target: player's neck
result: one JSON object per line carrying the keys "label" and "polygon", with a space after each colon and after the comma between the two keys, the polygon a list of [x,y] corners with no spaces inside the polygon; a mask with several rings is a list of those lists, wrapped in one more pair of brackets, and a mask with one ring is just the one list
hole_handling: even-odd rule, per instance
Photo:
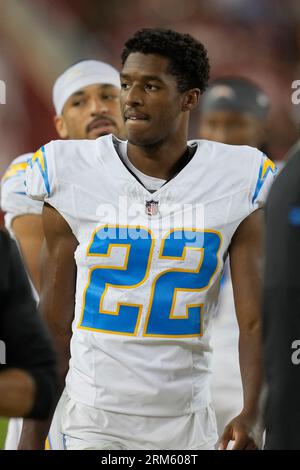
{"label": "player's neck", "polygon": [[180,142],[176,139],[173,144],[171,141],[162,142],[156,145],[146,146],[140,146],[132,144],[129,141],[127,150],[129,159],[136,168],[143,173],[153,177],[168,180],[175,174],[178,166],[178,163],[181,158],[187,151],[187,140],[182,138]]}

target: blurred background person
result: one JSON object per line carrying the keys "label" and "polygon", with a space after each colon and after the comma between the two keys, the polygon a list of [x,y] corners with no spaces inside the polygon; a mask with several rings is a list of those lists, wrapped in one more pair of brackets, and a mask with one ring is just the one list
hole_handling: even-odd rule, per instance
{"label": "blurred background person", "polygon": [[[93,139],[112,132],[119,137],[123,136],[123,121],[121,117],[119,98],[120,88],[119,72],[107,63],[94,60],[84,60],[68,68],[56,81],[53,88],[53,103],[56,113],[54,121],[58,136],[65,139]],[[43,205],[38,201],[32,200],[25,195],[24,178],[28,160],[34,154],[25,154],[14,160],[7,170],[2,180],[1,189],[1,206],[5,214],[5,223],[6,227],[17,241],[37,298],[40,291],[40,280],[39,265],[40,255],[44,234],[41,215]],[[9,450],[17,449],[22,425],[22,420],[10,420],[5,448]],[[63,449],[63,441],[62,436],[58,429],[59,413],[56,413],[47,444],[49,448]]]}
{"label": "blurred background person", "polygon": [[[55,110],[54,124],[59,138],[64,139],[93,139],[112,132],[119,137],[123,137],[123,122],[121,117],[119,100],[120,84],[118,71],[108,64],[94,60],[84,60],[70,67],[57,79],[53,88],[53,103]],[[24,178],[27,162],[34,153],[21,155],[10,164],[3,177],[1,184],[1,207],[5,214],[5,223],[6,227],[18,242],[24,260],[35,289],[39,292],[40,281],[39,276],[39,255],[43,238],[43,231],[41,219],[42,204],[26,197],[24,185]]]}
{"label": "blurred background person", "polygon": [[300,141],[289,155],[289,161],[277,178],[270,193],[266,208],[266,253],[263,312],[263,331],[264,361],[267,389],[265,409],[266,437],[265,450],[300,450],[300,439],[299,435],[300,421],[300,408],[299,404],[300,388],[300,318],[299,314],[300,304],[300,190]]}
{"label": "blurred background person", "polygon": [[268,116],[269,106],[269,99],[266,94],[262,89],[246,78],[233,77],[231,78],[221,78],[216,80],[211,83],[209,88],[203,96],[200,105],[200,122],[198,130],[198,134],[204,139],[211,140],[233,145],[247,145],[252,146],[264,151],[267,138],[266,133],[266,121]]}
{"label": "blurred background person", "polygon": [[[238,78],[221,78],[214,81],[203,95],[200,104],[200,121],[198,129],[198,137],[205,139],[235,145],[247,145],[255,147],[261,150],[265,150],[266,134],[266,123],[269,111],[269,99],[262,89],[247,79],[236,77]],[[237,415],[243,404],[243,396],[238,354],[239,331],[235,311],[234,300],[229,265],[228,261],[223,278],[217,315],[214,322],[214,333],[212,337],[212,346],[214,350],[212,362],[212,392],[213,402],[216,414],[219,434],[233,417]]]}
{"label": "blurred background person", "polygon": [[19,254],[16,245],[4,231],[0,229],[0,307],[1,311],[0,320],[0,335],[1,341],[5,346],[5,357],[1,358],[0,375],[0,416],[26,416],[37,419],[46,419],[52,411],[58,391],[57,386],[56,367],[54,353],[47,333],[37,311],[36,306],[26,274]]}

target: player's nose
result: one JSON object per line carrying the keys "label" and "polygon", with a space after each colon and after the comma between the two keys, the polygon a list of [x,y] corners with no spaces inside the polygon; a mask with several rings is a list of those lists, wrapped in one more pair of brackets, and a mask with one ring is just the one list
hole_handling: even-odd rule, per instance
{"label": "player's nose", "polygon": [[91,100],[90,105],[90,113],[91,115],[100,114],[104,114],[108,112],[108,106],[106,101],[98,98],[95,98]]}
{"label": "player's nose", "polygon": [[136,85],[133,84],[128,91],[127,89],[126,91],[125,104],[130,107],[139,105],[139,106],[143,105],[143,98],[141,89]]}

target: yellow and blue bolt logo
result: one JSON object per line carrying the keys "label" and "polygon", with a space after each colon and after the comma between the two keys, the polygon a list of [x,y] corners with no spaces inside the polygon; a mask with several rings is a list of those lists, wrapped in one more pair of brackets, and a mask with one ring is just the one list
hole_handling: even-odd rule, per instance
{"label": "yellow and blue bolt logo", "polygon": [[2,182],[6,181],[11,178],[17,176],[21,173],[24,173],[26,170],[27,166],[27,162],[22,162],[24,163],[18,163],[10,165],[3,177]]}
{"label": "yellow and blue bolt logo", "polygon": [[43,178],[44,182],[48,195],[50,195],[50,187],[48,175],[47,161],[46,158],[45,150],[44,145],[43,147],[37,151],[29,161],[31,168],[33,168],[36,163],[38,167]]}
{"label": "yellow and blue bolt logo", "polygon": [[269,174],[270,173],[272,173],[274,177],[275,176],[277,171],[276,164],[266,157],[265,157],[261,164],[257,183],[255,191],[252,200],[253,204],[258,195],[261,189]]}

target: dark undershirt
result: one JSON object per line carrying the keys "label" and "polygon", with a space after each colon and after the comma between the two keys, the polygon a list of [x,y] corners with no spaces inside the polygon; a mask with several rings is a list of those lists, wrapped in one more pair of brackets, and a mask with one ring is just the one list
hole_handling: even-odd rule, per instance
{"label": "dark undershirt", "polygon": [[[178,161],[175,166],[173,175],[167,180],[162,180],[158,178],[150,177],[142,173],[140,170],[136,169],[136,173],[132,164],[131,163],[132,168],[131,169],[127,163],[126,165],[126,160],[129,160],[128,156],[124,154],[127,151],[121,145],[123,142],[118,141],[117,139],[113,137],[113,143],[116,151],[120,159],[124,165],[132,175],[136,178],[139,183],[147,189],[150,193],[154,193],[158,188],[156,187],[152,189],[148,184],[151,184],[151,180],[146,186],[144,183],[142,175],[144,175],[147,180],[156,179],[158,182],[161,181],[161,186],[165,185],[177,175],[178,175],[183,168],[189,163],[195,154],[198,146],[188,146],[186,151]],[[139,174],[141,175],[139,178]]]}

